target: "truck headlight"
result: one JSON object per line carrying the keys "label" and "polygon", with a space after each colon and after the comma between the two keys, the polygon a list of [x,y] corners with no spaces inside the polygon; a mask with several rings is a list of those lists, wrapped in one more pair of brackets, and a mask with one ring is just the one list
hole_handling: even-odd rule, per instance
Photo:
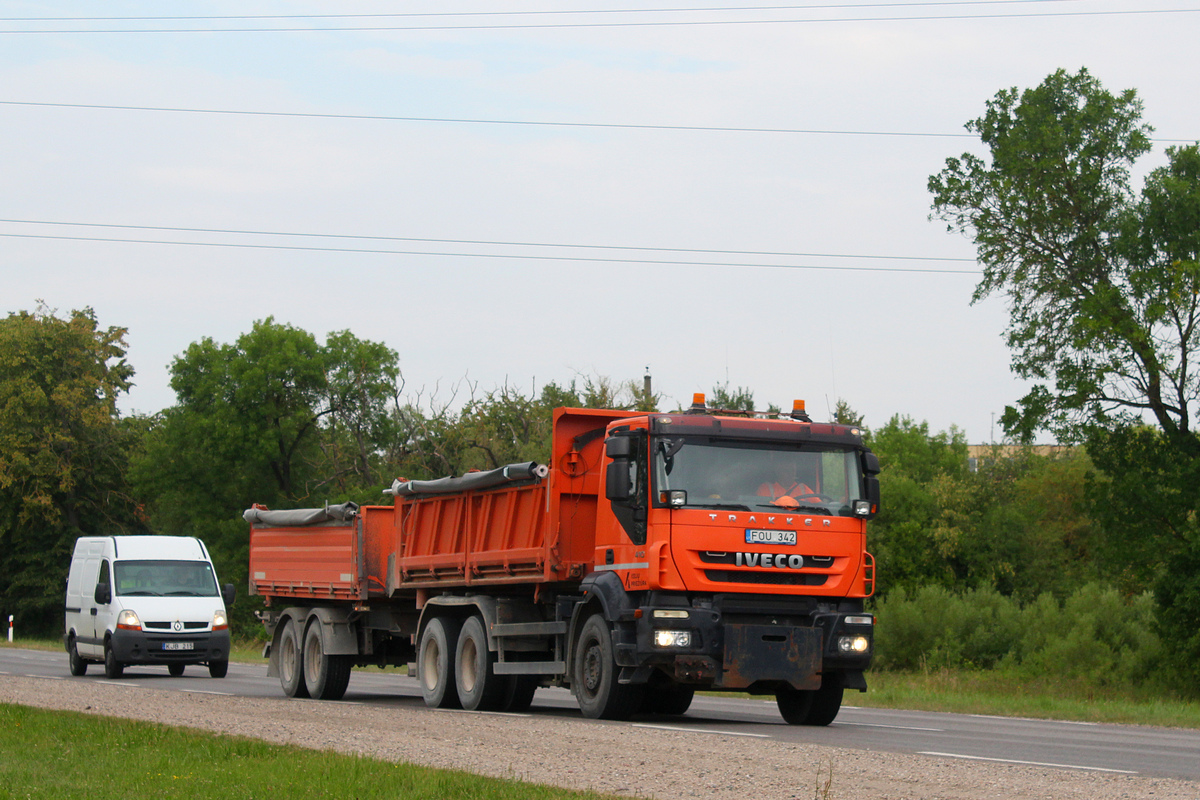
{"label": "truck headlight", "polygon": [[665,648],[675,647],[676,648],[683,648],[690,647],[692,642],[692,635],[690,631],[678,630],[654,630],[654,642],[655,646]]}
{"label": "truck headlight", "polygon": [[214,631],[228,628],[227,618],[225,612],[219,610],[214,613],[212,620],[212,628]]}
{"label": "truck headlight", "polygon": [[870,641],[866,636],[841,636],[838,640],[838,649],[841,654],[850,655],[859,655],[867,653],[870,648]]}
{"label": "truck headlight", "polygon": [[119,612],[116,628],[121,629],[141,631],[142,627],[139,617],[132,609],[126,609]]}

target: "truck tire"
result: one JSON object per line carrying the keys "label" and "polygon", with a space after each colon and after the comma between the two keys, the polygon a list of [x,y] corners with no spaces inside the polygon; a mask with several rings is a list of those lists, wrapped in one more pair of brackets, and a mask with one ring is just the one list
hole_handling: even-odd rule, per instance
{"label": "truck tire", "polygon": [[278,671],[282,689],[287,696],[297,698],[307,698],[309,694],[304,679],[302,646],[297,633],[295,620],[289,616],[279,636]]}
{"label": "truck tire", "polygon": [[602,615],[596,613],[583,624],[578,640],[574,656],[572,688],[584,717],[596,719],[624,720],[640,709],[645,687],[641,685],[623,684],[618,683],[619,669],[615,662],[612,636],[608,623]]}
{"label": "truck tire", "polygon": [[304,682],[311,698],[325,700],[339,700],[344,694],[347,687],[353,662],[344,655],[331,655],[327,653],[324,641],[323,626],[319,620],[313,619],[309,624],[305,634],[303,656],[303,668]]}
{"label": "truck tire", "polygon": [[115,654],[110,643],[106,641],[104,667],[106,679],[118,679],[122,677],[123,673],[124,665],[116,659]]}
{"label": "truck tire", "polygon": [[76,676],[83,676],[87,673],[88,662],[79,656],[76,641],[74,635],[69,639],[68,648],[69,666],[71,675]]}
{"label": "truck tire", "polygon": [[498,710],[504,702],[506,686],[505,676],[497,676],[493,670],[497,655],[488,649],[486,634],[482,618],[478,616],[472,616],[462,625],[455,650],[455,686],[462,708],[469,710]]}
{"label": "truck tire", "polygon": [[509,675],[506,682],[504,697],[500,705],[500,710],[514,713],[527,711],[530,707],[536,691],[539,687],[537,676],[529,675]]}
{"label": "truck tire", "polygon": [[687,712],[693,700],[696,687],[671,683],[660,686],[652,686],[647,689],[641,708],[642,712],[665,715],[681,715]]}
{"label": "truck tire", "polygon": [[793,725],[824,726],[829,725],[839,713],[844,691],[841,685],[833,685],[834,681],[827,677],[819,690],[801,691],[785,686],[776,692],[777,705],[785,721]]}
{"label": "truck tire", "polygon": [[447,617],[434,617],[426,626],[421,635],[418,650],[419,677],[423,699],[427,706],[437,708],[461,708],[454,675],[454,661],[460,624],[457,620]]}

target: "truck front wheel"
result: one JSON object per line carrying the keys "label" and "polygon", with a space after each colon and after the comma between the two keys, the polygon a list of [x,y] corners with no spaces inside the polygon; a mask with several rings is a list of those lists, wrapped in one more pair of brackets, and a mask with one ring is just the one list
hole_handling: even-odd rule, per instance
{"label": "truck front wheel", "polygon": [[304,682],[311,697],[324,700],[338,700],[345,694],[353,664],[345,655],[328,655],[324,640],[323,627],[319,620],[313,619],[308,626],[305,636],[303,656],[303,666]]}
{"label": "truck front wheel", "polygon": [[454,677],[454,661],[460,624],[457,620],[446,617],[434,617],[427,625],[421,634],[418,650],[419,675],[422,695],[427,706],[438,708],[460,708],[460,703]]}
{"label": "truck front wheel", "polygon": [[279,636],[278,670],[281,686],[285,694],[290,697],[301,698],[309,697],[303,674],[303,661],[301,644],[298,637],[295,620],[289,616]]}
{"label": "truck front wheel", "polygon": [[597,614],[590,617],[583,625],[578,641],[574,658],[572,687],[584,716],[595,719],[625,720],[639,709],[644,691],[644,686],[618,683],[619,668],[615,663],[612,636],[607,622],[602,615]]}

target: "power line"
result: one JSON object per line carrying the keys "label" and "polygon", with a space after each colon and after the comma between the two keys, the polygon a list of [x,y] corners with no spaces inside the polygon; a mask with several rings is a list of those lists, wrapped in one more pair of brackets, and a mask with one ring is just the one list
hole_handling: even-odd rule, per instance
{"label": "power line", "polygon": [[867,272],[886,273],[956,274],[979,276],[979,270],[928,269],[900,267],[891,268],[842,265],[814,265],[661,260],[644,258],[607,258],[587,256],[478,253],[459,253],[363,248],[346,248],[293,245],[159,240],[38,234],[0,233],[0,237],[64,241],[139,244],[314,252],[390,255],[401,255],[485,259],[502,259],[548,261],[566,261],[596,263],[641,264],[664,266],[708,266],[723,267]]}
{"label": "power line", "polygon": [[[270,117],[423,123],[528,126],[625,130],[643,130],[820,135],[978,139],[974,134],[903,131],[875,131],[824,129],[766,128],[752,127],[574,122],[543,120],[515,120],[472,118],[423,117],[408,116],[268,111],[122,105],[110,105],[0,100],[0,105],[91,110],[106,110]],[[1194,139],[1150,138],[1154,143],[1192,143]]]}
{"label": "power line", "polygon": [[0,223],[11,224],[40,225],[197,233],[207,233],[283,237],[301,237],[356,240],[520,247],[597,249],[626,251],[689,253],[702,253],[728,255],[829,258],[957,262],[975,262],[972,258],[815,253],[742,250],[727,250],[616,245],[540,242],[517,242],[507,241],[366,235],[211,228],[164,226],[16,219],[0,219]]}
{"label": "power line", "polygon": [[474,124],[612,129],[665,130],[715,132],[846,135],[914,137],[976,138],[970,134],[803,129],[710,126],[571,122],[539,120],[514,120],[471,118],[449,118],[297,112],[286,112],[168,107],[59,103],[16,101],[0,101],[0,105],[99,110],[109,110],[279,117],[434,123]]}
{"label": "power line", "polygon": [[694,13],[875,8],[1029,4],[1051,2],[1074,2],[1078,0],[951,0],[947,2],[916,2],[785,5],[707,7],[680,7],[625,9],[586,9],[435,12],[414,12],[357,14],[222,15],[158,16],[80,17],[12,17],[0,18],[2,22],[61,21],[67,22],[84,21],[196,21],[306,19],[365,19],[446,17],[513,16],[579,15],[669,13]]}
{"label": "power line", "polygon": [[738,20],[685,20],[663,21],[582,22],[502,24],[408,26],[401,25],[381,26],[219,28],[148,28],[1,30],[0,35],[41,34],[233,33],[392,32],[507,30],[606,28],[791,24],[866,22],[922,22],[935,21],[1097,17],[1189,13],[1200,11],[1195,9],[1148,9],[1070,12],[1030,12],[1011,14],[942,15]]}

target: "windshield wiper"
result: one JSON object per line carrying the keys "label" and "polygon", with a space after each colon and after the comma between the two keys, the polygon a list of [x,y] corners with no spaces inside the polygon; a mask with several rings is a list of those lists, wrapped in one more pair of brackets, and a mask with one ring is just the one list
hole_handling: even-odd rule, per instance
{"label": "windshield wiper", "polygon": [[747,505],[735,503],[689,503],[687,507],[698,508],[729,509],[747,511],[751,510]]}
{"label": "windshield wiper", "polygon": [[761,504],[756,507],[770,509],[786,512],[792,512],[805,511],[828,515],[832,515],[831,509],[823,506],[805,505],[780,505],[772,503],[768,504]]}

